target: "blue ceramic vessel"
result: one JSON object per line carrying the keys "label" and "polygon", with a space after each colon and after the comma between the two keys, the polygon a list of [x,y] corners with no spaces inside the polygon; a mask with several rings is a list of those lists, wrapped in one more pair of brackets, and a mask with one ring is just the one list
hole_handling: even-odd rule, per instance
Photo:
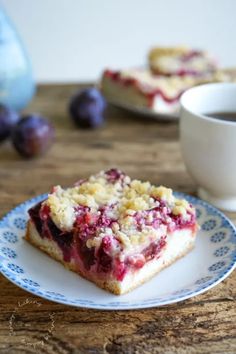
{"label": "blue ceramic vessel", "polygon": [[10,20],[1,6],[0,7],[0,103],[5,104],[17,110],[21,110],[26,106],[33,96],[35,91],[35,86],[33,78],[31,65],[21,40],[16,30]]}

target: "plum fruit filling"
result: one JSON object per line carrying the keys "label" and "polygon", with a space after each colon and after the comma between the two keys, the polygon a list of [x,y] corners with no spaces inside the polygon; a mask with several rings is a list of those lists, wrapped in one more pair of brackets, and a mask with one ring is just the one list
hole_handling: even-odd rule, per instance
{"label": "plum fruit filling", "polygon": [[183,90],[177,94],[173,97],[168,97],[162,89],[158,88],[155,89],[151,87],[148,87],[148,90],[143,90],[140,86],[140,84],[136,78],[129,77],[127,78],[122,77],[121,72],[117,71],[114,72],[110,70],[105,70],[104,75],[105,76],[109,78],[115,82],[117,82],[122,85],[126,87],[131,86],[135,87],[141,93],[146,96],[149,101],[149,105],[152,106],[155,97],[159,95],[160,96],[161,96],[164,101],[168,103],[173,103],[178,101],[183,92]]}
{"label": "plum fruit filling", "polygon": [[[29,210],[30,218],[39,234],[41,238],[45,238],[55,241],[62,252],[64,261],[69,262],[72,260],[82,268],[83,273],[92,272],[102,276],[110,276],[121,282],[128,271],[134,271],[140,269],[148,262],[159,257],[163,249],[166,245],[166,235],[161,236],[158,240],[152,241],[140,251],[130,255],[124,253],[122,258],[119,253],[114,253],[114,248],[119,247],[121,255],[123,250],[123,246],[120,240],[113,235],[105,235],[101,240],[99,245],[88,247],[87,241],[96,238],[96,231],[100,228],[110,228],[119,221],[109,216],[109,210],[115,205],[102,206],[97,214],[92,214],[89,207],[83,206],[79,206],[75,208],[77,215],[72,231],[63,231],[59,229],[53,221],[50,215],[50,208],[42,202],[36,205]],[[195,215],[190,213],[188,218],[185,221],[181,215],[174,215],[165,202],[159,200],[159,206],[149,210],[137,211],[133,216],[135,223],[136,230],[139,231],[145,226],[150,226],[154,229],[158,229],[162,225],[167,225],[167,232],[171,232],[183,228],[195,228]],[[116,170],[110,170],[107,174],[110,183],[114,183],[119,179],[123,178],[123,174],[118,174]]]}

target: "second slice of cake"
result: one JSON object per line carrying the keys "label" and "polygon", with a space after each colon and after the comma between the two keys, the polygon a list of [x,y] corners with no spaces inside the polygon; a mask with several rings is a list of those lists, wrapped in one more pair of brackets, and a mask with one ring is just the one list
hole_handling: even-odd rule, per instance
{"label": "second slice of cake", "polygon": [[129,69],[120,71],[108,70],[104,71],[101,82],[101,88],[104,95],[109,102],[127,107],[146,108],[161,114],[168,114],[177,113],[179,108],[179,98],[184,91],[196,84],[196,78],[189,76],[184,77],[176,76],[167,77],[165,76],[156,76],[148,69]]}
{"label": "second slice of cake", "polygon": [[195,209],[185,200],[176,199],[171,190],[162,186],[156,187],[147,182],[132,180],[122,172],[114,169],[105,172],[103,171],[85,180],[80,180],[73,188],[64,189],[59,186],[54,187],[47,199],[33,207],[29,211],[30,218],[27,229],[26,240],[62,263],[68,268],[76,272],[99,286],[115,294],[123,294],[143,283],[163,269],[185,255],[193,248],[198,227],[196,222]]}

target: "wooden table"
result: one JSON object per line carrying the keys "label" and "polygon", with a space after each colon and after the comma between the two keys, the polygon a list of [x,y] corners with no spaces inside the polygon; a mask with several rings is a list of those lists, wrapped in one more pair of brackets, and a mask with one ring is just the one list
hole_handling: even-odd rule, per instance
{"label": "wooden table", "polygon": [[[33,296],[17,287],[0,275],[0,353],[108,353],[112,354],[127,353],[179,353],[183,354],[202,353],[236,353],[236,311],[235,307],[236,291],[236,271],[218,286],[204,294],[174,305],[144,310],[108,312],[75,308],[58,304]],[[56,126],[56,143],[46,156],[35,160],[23,160],[14,151],[8,142],[0,146],[0,217],[13,207],[27,199],[47,191],[55,184],[70,185],[75,181],[99,170],[116,166],[126,171],[130,176],[160,184],[164,184],[178,190],[194,194],[196,189],[192,181],[186,172],[180,153],[178,138],[178,125],[174,123],[160,123],[135,116],[109,106],[107,113],[107,122],[104,128],[94,131],[81,131],[73,126],[66,111],[68,99],[76,87],[71,85],[62,86],[40,86],[37,95],[27,110],[38,112],[50,118]],[[11,318],[16,308],[14,323],[14,332],[11,336]],[[236,214],[229,214],[230,218],[236,223]],[[40,342],[34,349],[33,343]]]}

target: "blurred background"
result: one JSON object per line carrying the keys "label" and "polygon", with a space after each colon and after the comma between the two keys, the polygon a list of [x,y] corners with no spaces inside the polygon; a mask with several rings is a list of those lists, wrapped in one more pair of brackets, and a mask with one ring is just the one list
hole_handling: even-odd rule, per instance
{"label": "blurred background", "polygon": [[14,23],[23,40],[32,62],[36,82],[74,82],[93,81],[97,79],[104,67],[121,68],[132,66],[139,66],[145,64],[147,52],[153,45],[173,45],[184,44],[198,48],[203,48],[208,50],[217,57],[222,66],[235,66],[236,60],[235,35],[235,22],[236,4],[235,0],[144,0],[59,0],[43,0],[39,1],[25,0],[0,0],[0,4],[4,6],[9,16]]}

